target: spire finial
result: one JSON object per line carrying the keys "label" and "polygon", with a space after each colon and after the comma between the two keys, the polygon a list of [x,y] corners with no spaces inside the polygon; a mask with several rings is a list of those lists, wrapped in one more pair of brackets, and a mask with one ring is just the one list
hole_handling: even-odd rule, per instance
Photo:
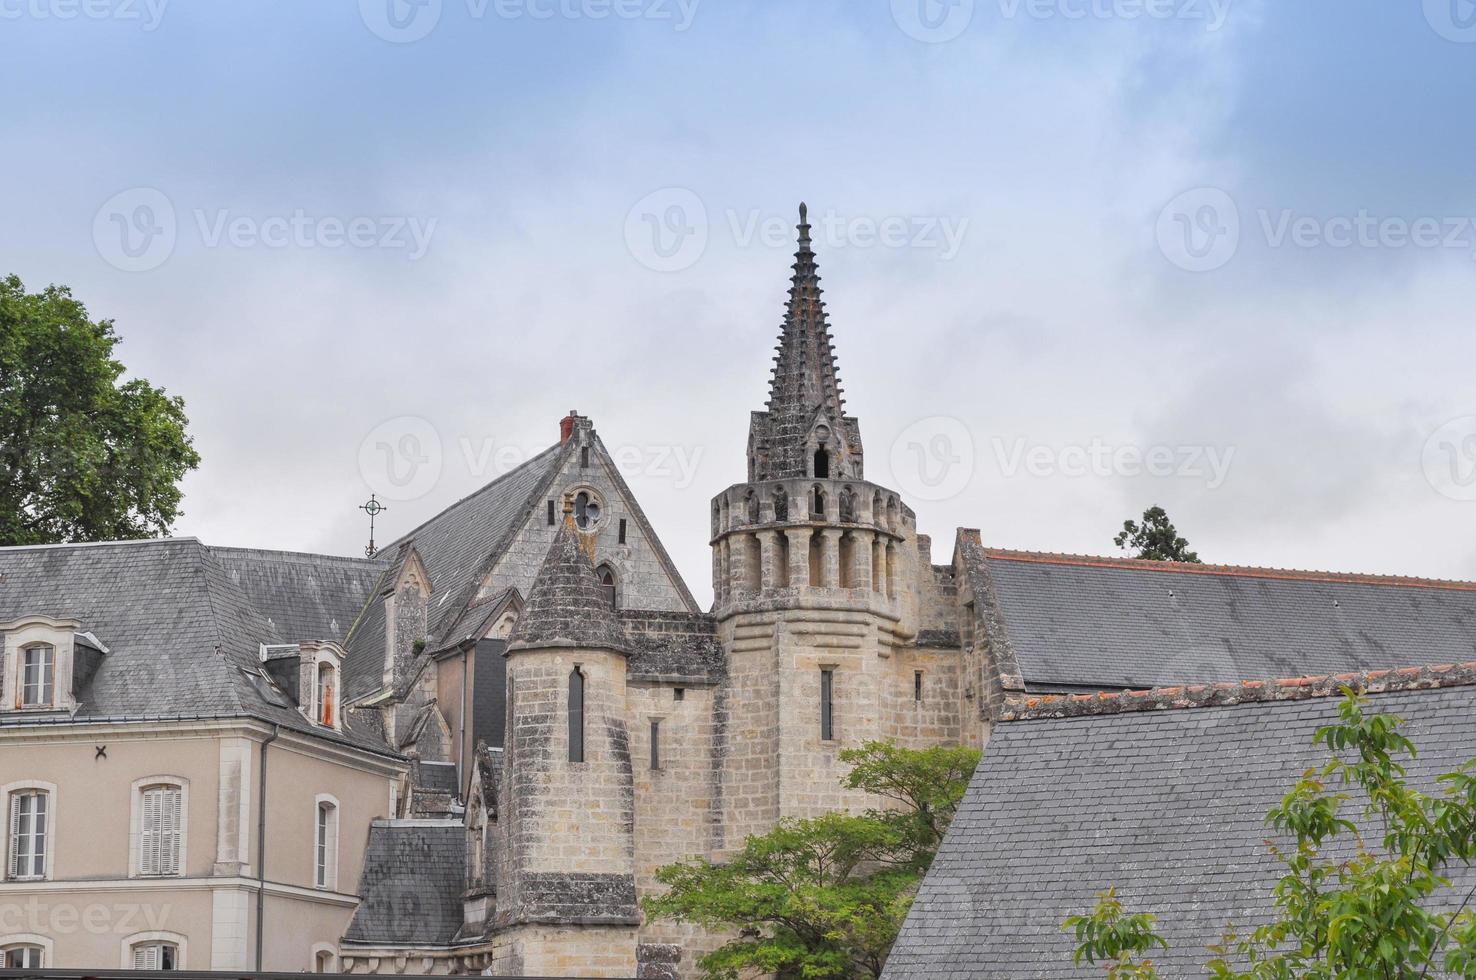
{"label": "spire finial", "polygon": [[798,226],[800,251],[805,252],[810,251],[811,238],[810,234],[811,226],[808,221],[808,209],[806,203],[800,202],[799,211],[800,222]]}

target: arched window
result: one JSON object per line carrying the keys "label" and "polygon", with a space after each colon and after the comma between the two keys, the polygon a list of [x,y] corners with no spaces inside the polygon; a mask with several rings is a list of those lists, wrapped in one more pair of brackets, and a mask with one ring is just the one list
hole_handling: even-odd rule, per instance
{"label": "arched window", "polygon": [[336,972],[335,965],[336,956],[331,950],[325,949],[320,949],[314,953],[314,972],[323,974]]}
{"label": "arched window", "polygon": [[612,608],[617,607],[617,592],[615,576],[612,570],[608,565],[602,564],[596,569],[596,573],[602,593],[605,599]]}
{"label": "arched window", "polygon": [[335,727],[335,715],[337,680],[337,672],[332,664],[325,662],[318,664],[316,688],[317,722],[328,727]]}
{"label": "arched window", "polygon": [[322,889],[332,889],[336,887],[338,857],[337,853],[338,833],[338,806],[333,798],[321,795],[316,800],[315,827],[315,887]]}
{"label": "arched window", "polygon": [[811,510],[812,516],[823,517],[825,513],[826,496],[822,488],[818,485],[813,488],[811,496]]}
{"label": "arched window", "polygon": [[182,958],[179,944],[171,941],[149,940],[131,944],[129,948],[132,970],[170,971],[182,968]]}
{"label": "arched window", "polygon": [[823,479],[829,478],[830,474],[830,456],[824,447],[817,449],[814,458],[814,478]]}
{"label": "arched window", "polygon": [[569,744],[568,749],[568,758],[571,763],[581,763],[585,762],[584,751],[584,709],[585,677],[577,664],[569,676],[568,725]]}
{"label": "arched window", "polygon": [[6,945],[0,948],[0,963],[6,969],[42,969],[45,965],[44,947],[34,943],[17,943]]}

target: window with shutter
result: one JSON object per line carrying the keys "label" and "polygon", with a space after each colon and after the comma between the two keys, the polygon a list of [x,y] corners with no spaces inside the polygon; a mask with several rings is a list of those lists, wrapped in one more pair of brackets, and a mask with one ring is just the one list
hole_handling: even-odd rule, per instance
{"label": "window with shutter", "polygon": [[39,879],[45,877],[47,836],[49,829],[49,797],[46,792],[32,790],[13,793],[10,799],[10,816],[8,826],[8,877],[12,879]]}
{"label": "window with shutter", "polygon": [[179,874],[181,869],[182,818],[183,794],[178,786],[157,786],[145,789],[142,794],[140,835],[139,874],[146,876],[166,876]]}
{"label": "window with shutter", "polygon": [[137,970],[174,970],[178,968],[177,961],[178,947],[171,943],[141,943],[133,947],[133,968]]}

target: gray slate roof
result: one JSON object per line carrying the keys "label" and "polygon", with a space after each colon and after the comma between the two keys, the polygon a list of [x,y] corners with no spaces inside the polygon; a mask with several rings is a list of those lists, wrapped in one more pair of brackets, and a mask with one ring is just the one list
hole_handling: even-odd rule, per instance
{"label": "gray slate roof", "polygon": [[[971,786],[891,955],[884,980],[1026,980],[1100,975],[1100,970],[1072,966],[1073,937],[1059,928],[1065,917],[1091,910],[1095,893],[1113,885],[1130,910],[1155,913],[1171,949],[1154,957],[1165,978],[1201,977],[1208,944],[1219,940],[1228,922],[1242,933],[1261,922],[1271,909],[1270,890],[1280,873],[1263,840],[1271,836],[1262,819],[1304,770],[1327,760],[1312,744],[1314,731],[1336,719],[1337,698],[1134,712],[1107,716],[1008,722],[997,725]],[[1375,695],[1373,709],[1404,716],[1420,753],[1409,774],[1431,790],[1434,777],[1476,756],[1476,686]],[[1461,895],[1476,876],[1457,881]]]}
{"label": "gray slate roof", "polygon": [[586,550],[586,541],[574,525],[572,515],[566,515],[531,587],[524,610],[508,641],[507,652],[550,647],[571,647],[629,652],[631,648],[614,608],[601,588],[590,554]]}
{"label": "gray slate roof", "polygon": [[[77,719],[139,720],[161,718],[251,717],[382,752],[388,749],[375,729],[350,714],[341,734],[313,726],[296,709],[272,704],[242,671],[257,671],[259,645],[301,641],[282,627],[294,617],[282,614],[287,605],[274,605],[264,612],[213,549],[191,538],[78,545],[0,548],[0,621],[36,614],[78,621],[110,649],[82,694]],[[272,561],[299,569],[332,565],[337,559],[282,555],[253,559],[259,569]],[[34,723],[40,719],[15,716],[0,719],[0,724]],[[259,584],[265,576],[242,576]],[[275,612],[283,623],[268,618]]]}
{"label": "gray slate roof", "polygon": [[463,923],[462,899],[465,888],[465,831],[459,821],[375,821],[371,824],[358,893],[362,898],[344,938],[345,943],[411,945],[449,945]]}
{"label": "gray slate roof", "polygon": [[[433,646],[458,620],[474,597],[480,571],[489,567],[504,552],[519,527],[539,503],[546,488],[558,471],[568,444],[554,446],[449,507],[419,527],[379,550],[376,558],[394,559],[404,542],[412,543],[424,564],[431,581],[429,624]],[[351,656],[346,674],[347,696],[352,699],[371,693],[381,687],[385,636],[382,594],[393,585],[392,569],[387,569],[372,591],[349,636],[347,647]]]}
{"label": "gray slate roof", "polygon": [[1147,687],[1217,680],[1233,681],[1472,660],[1476,655],[1476,584],[1323,573],[1303,573],[984,550],[987,580],[977,602],[994,603],[1028,690]]}
{"label": "gray slate roof", "polygon": [[250,603],[275,625],[279,633],[299,641],[316,640],[342,641],[389,563],[382,559],[350,558],[308,554],[215,547],[211,549],[221,563],[226,575],[245,592]]}

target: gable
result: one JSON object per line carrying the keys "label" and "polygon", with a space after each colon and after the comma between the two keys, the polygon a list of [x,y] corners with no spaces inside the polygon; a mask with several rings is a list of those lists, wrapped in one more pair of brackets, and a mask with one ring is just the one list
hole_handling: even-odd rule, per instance
{"label": "gable", "polygon": [[[680,612],[699,612],[694,599],[599,437],[587,425],[577,428],[571,443],[586,437],[589,450],[587,466],[579,445],[569,452],[511,541],[507,549],[480,584],[478,594],[490,597],[512,587],[527,596],[562,521],[564,495],[587,491],[594,493],[601,503],[601,514],[595,529],[595,564],[608,565],[615,575],[619,608]],[[620,521],[626,521],[625,543],[620,542]],[[554,522],[548,523],[549,501],[553,502]]]}

